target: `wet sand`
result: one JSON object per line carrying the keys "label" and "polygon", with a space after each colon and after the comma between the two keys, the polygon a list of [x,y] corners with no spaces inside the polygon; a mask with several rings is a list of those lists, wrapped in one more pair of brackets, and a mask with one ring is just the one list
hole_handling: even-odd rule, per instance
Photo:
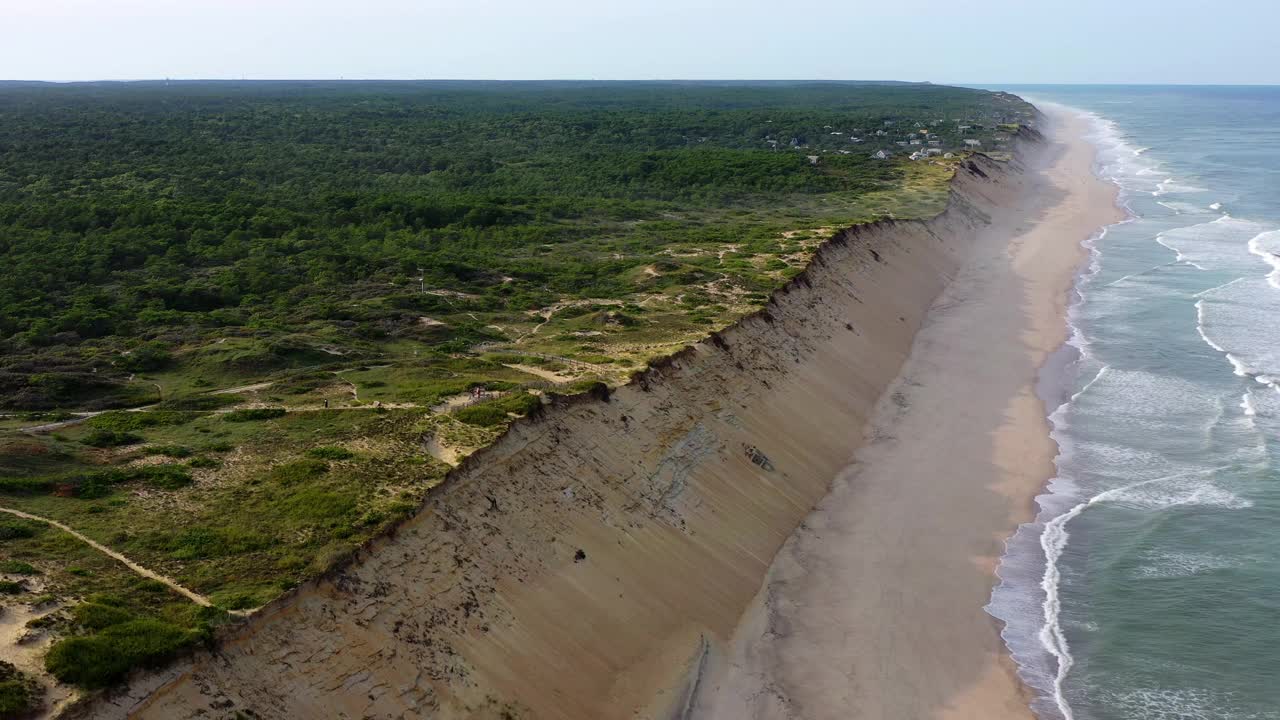
{"label": "wet sand", "polygon": [[826,496],[776,555],[766,582],[722,656],[711,660],[691,717],[721,720],[801,718],[805,720],[1030,719],[1029,699],[1000,640],[998,623],[984,612],[1005,538],[1033,513],[1033,499],[1053,472],[1054,447],[1036,388],[1038,370],[1066,337],[1065,313],[1070,285],[1086,254],[1080,243],[1121,215],[1115,204],[1115,188],[1092,175],[1095,150],[1085,138],[1086,120],[1062,111],[1050,110],[1049,144],[1018,181],[1026,184],[996,211],[965,265],[930,310],[898,378],[880,400],[859,449]]}

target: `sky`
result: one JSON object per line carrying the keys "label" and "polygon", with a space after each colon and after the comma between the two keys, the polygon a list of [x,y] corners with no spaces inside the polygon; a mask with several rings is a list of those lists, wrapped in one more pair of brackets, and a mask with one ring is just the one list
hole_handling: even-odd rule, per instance
{"label": "sky", "polygon": [[175,78],[314,79],[884,79],[964,84],[1017,83],[1147,83],[1280,84],[1280,3],[1273,0],[987,0],[875,0],[452,0],[0,0],[0,79],[65,81]]}

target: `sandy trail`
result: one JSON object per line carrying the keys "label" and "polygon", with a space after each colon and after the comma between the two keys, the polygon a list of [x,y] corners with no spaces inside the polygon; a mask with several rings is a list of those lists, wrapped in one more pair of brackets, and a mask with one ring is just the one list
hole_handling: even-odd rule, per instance
{"label": "sandy trail", "polygon": [[202,606],[213,606],[209,599],[182,586],[175,581],[137,564],[125,556],[102,545],[64,524],[54,520],[40,516],[9,508],[0,507],[0,512],[50,525],[69,534],[100,552],[122,563],[138,574],[153,580],[159,581],[185,597]]}
{"label": "sandy trail", "polygon": [[1052,473],[1055,448],[1048,434],[1045,409],[1035,393],[1036,374],[1048,355],[1066,339],[1065,308],[1074,273],[1085,257],[1080,243],[1104,225],[1119,219],[1114,189],[1092,175],[1094,148],[1083,139],[1087,123],[1074,115],[1054,111],[1051,145],[1018,206],[1002,208],[955,280],[934,303],[898,379],[883,396],[854,460],[836,479],[830,492],[774,558],[766,584],[739,628],[726,655],[707,679],[693,717],[701,719],[907,720],[925,718],[988,720],[1031,717],[1026,689],[1018,682],[993,620],[985,613],[1004,539],[1033,513],[1032,499]]}

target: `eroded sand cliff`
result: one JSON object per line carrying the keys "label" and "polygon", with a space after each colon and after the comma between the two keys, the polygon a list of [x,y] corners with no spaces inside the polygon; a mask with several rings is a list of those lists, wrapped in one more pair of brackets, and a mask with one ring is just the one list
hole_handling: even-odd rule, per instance
{"label": "eroded sand cliff", "polygon": [[164,670],[135,677],[126,691],[72,709],[71,717],[222,718],[240,712],[263,718],[503,718],[584,719],[684,717],[705,665],[723,651],[779,549],[863,441],[865,424],[910,351],[916,331],[997,207],[1024,188],[1017,161],[1000,163],[978,156],[960,166],[947,211],[929,222],[884,222],[842,231],[823,245],[806,271],[777,293],[766,309],[611,392],[557,400],[537,417],[518,422],[499,442],[467,459],[396,534],[371,544],[346,568],[283,598],[222,638],[215,653],[199,653]]}

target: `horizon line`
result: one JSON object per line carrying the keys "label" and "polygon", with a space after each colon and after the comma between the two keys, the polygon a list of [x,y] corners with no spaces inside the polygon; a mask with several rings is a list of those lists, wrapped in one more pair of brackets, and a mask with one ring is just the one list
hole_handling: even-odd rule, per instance
{"label": "horizon line", "polygon": [[218,82],[240,83],[335,82],[357,83],[363,82],[410,83],[418,82],[485,83],[702,83],[728,82],[741,83],[887,83],[971,87],[994,86],[1103,86],[1126,87],[1280,87],[1280,83],[1240,83],[1092,81],[1031,82],[978,81],[972,82],[921,80],[830,78],[760,78],[738,77],[704,78],[574,78],[570,77],[522,78],[473,78],[423,77],[419,78],[367,77],[351,78],[339,77],[278,77],[274,78],[188,77],[110,78],[65,80],[22,79],[12,78],[0,79],[0,84],[61,85],[120,83],[118,84],[173,82],[183,83]]}

